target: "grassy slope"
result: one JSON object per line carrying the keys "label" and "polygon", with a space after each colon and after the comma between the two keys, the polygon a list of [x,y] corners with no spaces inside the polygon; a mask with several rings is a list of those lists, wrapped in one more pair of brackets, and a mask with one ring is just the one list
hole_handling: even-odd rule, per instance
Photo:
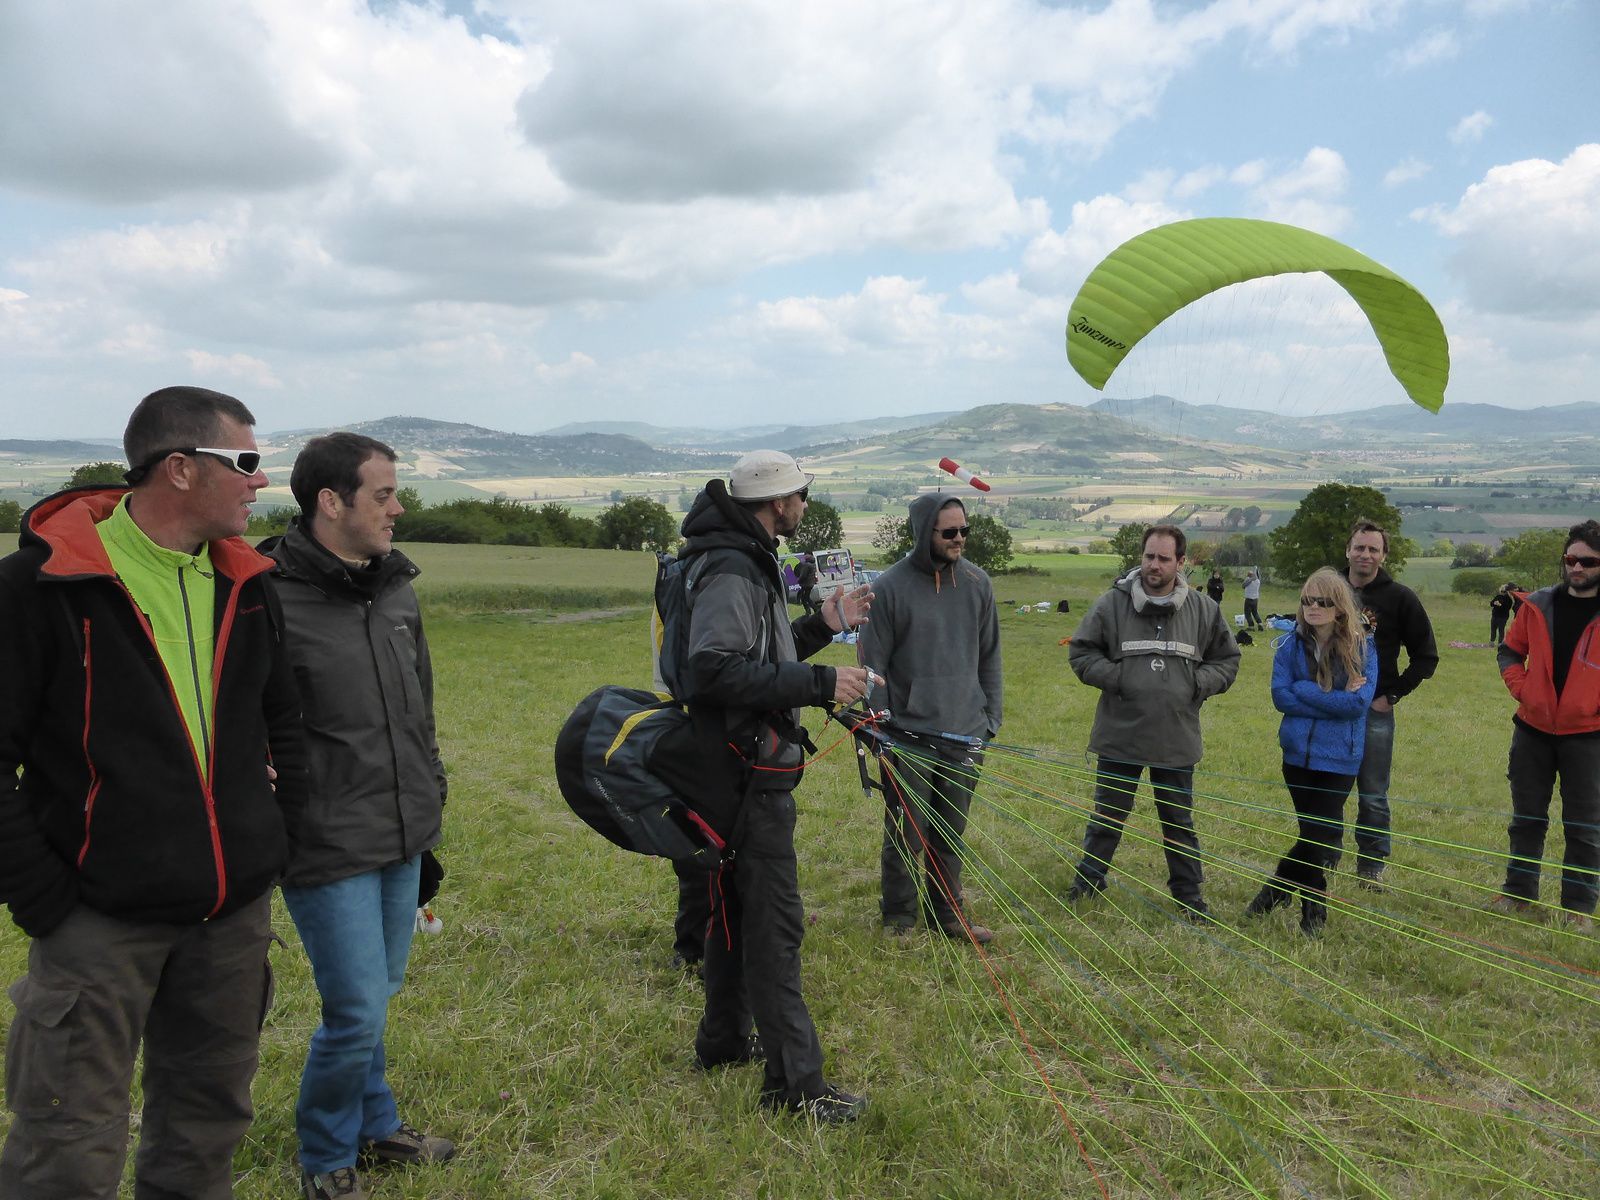
{"label": "grassy slope", "polygon": [[[391,1009],[390,1072],[409,1119],[461,1139],[464,1154],[446,1168],[385,1176],[380,1194],[393,1197],[654,1196],[811,1197],[1096,1195],[1074,1139],[1082,1138],[1110,1195],[1296,1195],[1273,1160],[1315,1195],[1481,1196],[1529,1194],[1521,1184],[1482,1182],[1484,1158],[1539,1188],[1590,1195],[1596,1161],[1492,1106],[1515,1092],[1494,1070],[1534,1083],[1588,1115],[1559,1121],[1595,1152],[1594,943],[1474,912],[1497,879],[1506,805],[1502,770],[1510,710],[1487,651],[1445,651],[1440,674],[1403,712],[1395,772],[1397,830],[1479,849],[1472,853],[1401,844],[1395,891],[1379,900],[1348,888],[1322,942],[1306,945],[1287,923],[1203,933],[1170,920],[1147,796],[1142,796],[1106,903],[1074,916],[1057,903],[1082,826],[1082,756],[1095,697],[1071,677],[1061,641],[1104,585],[1105,564],[1066,558],[1050,580],[1003,580],[1002,596],[1072,599],[1071,616],[1004,613],[1009,744],[1061,751],[1061,770],[995,752],[973,819],[972,848],[1012,889],[968,879],[974,914],[1000,930],[991,961],[1071,1121],[1045,1099],[1032,1063],[971,951],[921,937],[890,947],[876,933],[877,818],[842,747],[809,770],[801,794],[802,882],[811,922],[805,953],[806,989],[835,1078],[871,1091],[874,1108],[859,1128],[821,1133],[753,1113],[756,1072],[702,1075],[687,1067],[699,992],[667,972],[673,885],[666,864],[616,852],[575,821],[553,787],[548,748],[571,705],[601,682],[642,683],[649,669],[639,614],[566,625],[539,619],[550,608],[595,606],[592,595],[645,597],[651,564],[645,555],[418,546],[439,681],[439,722],[452,777],[441,937],[417,939],[409,982]],[[1266,684],[1270,649],[1248,648],[1238,685],[1206,708],[1207,758],[1198,783],[1212,903],[1230,923],[1290,837]],[[316,1000],[290,924],[280,910],[279,997],[264,1037],[256,1126],[239,1159],[245,1199],[293,1193],[293,1095]],[[1563,994],[1461,957],[1471,938],[1581,965]],[[1431,598],[1441,640],[1481,638],[1478,601]],[[541,590],[540,613],[472,615],[472,583],[490,607]],[[1442,934],[1442,948],[1370,923],[1379,911]],[[8,977],[20,972],[26,944],[9,928],[0,941]],[[1315,1152],[1326,1135],[1348,1156],[1344,1172]],[[1047,791],[1051,803],[1019,796],[1010,779]],[[1419,1029],[1449,1040],[1480,1061],[1439,1049]],[[1288,606],[1292,593],[1267,591],[1263,609]]]}

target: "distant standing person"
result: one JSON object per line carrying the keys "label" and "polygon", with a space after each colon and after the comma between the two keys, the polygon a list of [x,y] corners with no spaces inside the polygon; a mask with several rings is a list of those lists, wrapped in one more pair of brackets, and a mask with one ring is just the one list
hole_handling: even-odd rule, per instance
{"label": "distant standing person", "polygon": [[[862,663],[887,680],[887,706],[904,727],[992,739],[1003,718],[999,622],[988,574],[962,557],[970,527],[961,499],[933,492],[915,498],[908,511],[913,548],[875,581],[873,615],[860,638]],[[965,917],[961,884],[963,839],[982,755],[932,749],[913,756],[898,756],[884,769],[887,804],[881,856],[881,916],[886,931],[908,934],[915,926],[919,907],[919,876],[923,876],[920,908],[930,926],[953,938],[988,943],[993,934]]]}
{"label": "distant standing person", "polygon": [[1508,768],[1513,814],[1508,831],[1511,855],[1502,893],[1490,906],[1505,912],[1525,912],[1536,902],[1552,792],[1559,777],[1565,845],[1559,901],[1568,921],[1579,930],[1590,930],[1600,888],[1600,522],[1589,520],[1570,528],[1562,558],[1563,582],[1529,594],[1498,653],[1503,680],[1519,704],[1513,722]]}
{"label": "distant standing person", "polygon": [[1074,635],[1069,650],[1070,667],[1083,682],[1101,690],[1089,745],[1098,757],[1094,810],[1084,838],[1084,852],[1067,898],[1074,902],[1102,891],[1142,774],[1148,767],[1169,870],[1168,889],[1191,920],[1207,920],[1199,842],[1193,824],[1193,768],[1203,756],[1199,714],[1203,701],[1227,690],[1235,679],[1241,653],[1216,603],[1192,589],[1182,575],[1187,540],[1181,528],[1158,524],[1145,532],[1141,563],[1098,599]]}
{"label": "distant standing person", "polygon": [[1513,593],[1513,585],[1509,582],[1502,585],[1493,595],[1490,602],[1490,642],[1497,646],[1503,644],[1507,627],[1516,603]]}
{"label": "distant standing person", "polygon": [[1282,715],[1278,739],[1283,753],[1282,772],[1299,822],[1299,837],[1243,914],[1249,918],[1263,915],[1301,895],[1301,930],[1309,936],[1319,933],[1326,921],[1326,867],[1335,855],[1343,831],[1343,805],[1354,784],[1363,754],[1365,721],[1377,684],[1378,660],[1347,582],[1333,568],[1320,568],[1302,586],[1294,633],[1281,639],[1275,655],[1271,685],[1273,704]]}
{"label": "distant standing person", "polygon": [[1213,568],[1206,586],[1206,592],[1209,598],[1220,606],[1225,593],[1225,582],[1218,568]]}
{"label": "distant standing person", "polygon": [[397,497],[395,452],[382,442],[354,433],[340,432],[310,439],[297,457],[289,484],[301,512],[284,535],[261,543],[276,564],[272,582],[283,607],[288,648],[303,702],[312,787],[310,803],[286,810],[291,853],[282,883],[283,896],[309,961],[321,1003],[321,1024],[310,1039],[296,1107],[296,1129],[305,1200],[366,1196],[357,1163],[439,1163],[454,1156],[454,1144],[402,1122],[386,1073],[385,1033],[389,1001],[402,987],[415,925],[423,854],[438,844],[447,786],[435,732],[431,659],[412,582],[419,571],[392,543],[394,521],[405,512]]}
{"label": "distant standing person", "polygon": [[[1347,540],[1347,578],[1375,640],[1379,663],[1377,691],[1366,723],[1364,755],[1357,782],[1359,797],[1355,840],[1358,854],[1357,875],[1363,886],[1378,887],[1392,850],[1389,794],[1396,725],[1394,707],[1437,669],[1438,655],[1430,619],[1415,591],[1393,580],[1383,569],[1389,546],[1387,530],[1369,520],[1359,520]],[[1398,665],[1402,647],[1408,658],[1403,672]],[[1337,853],[1329,867],[1338,865]]]}
{"label": "distant standing person", "polygon": [[1247,575],[1243,589],[1245,623],[1248,628],[1261,629],[1265,627],[1259,612],[1259,602],[1261,587],[1259,572],[1253,567]]}

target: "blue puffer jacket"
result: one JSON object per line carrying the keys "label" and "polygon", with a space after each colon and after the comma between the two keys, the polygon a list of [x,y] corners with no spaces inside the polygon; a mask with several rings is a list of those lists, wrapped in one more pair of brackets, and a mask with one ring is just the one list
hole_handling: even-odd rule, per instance
{"label": "blue puffer jacket", "polygon": [[1279,740],[1285,763],[1340,775],[1357,774],[1363,757],[1366,715],[1374,697],[1378,680],[1378,659],[1372,639],[1366,641],[1365,684],[1357,691],[1345,691],[1346,675],[1341,667],[1335,666],[1333,690],[1324,692],[1315,679],[1316,666],[1310,643],[1298,633],[1291,633],[1280,640],[1273,663],[1272,696],[1275,707],[1284,714],[1280,723]]}

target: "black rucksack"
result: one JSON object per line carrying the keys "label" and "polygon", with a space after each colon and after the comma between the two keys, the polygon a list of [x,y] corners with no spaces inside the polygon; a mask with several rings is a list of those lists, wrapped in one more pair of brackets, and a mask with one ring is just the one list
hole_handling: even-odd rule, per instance
{"label": "black rucksack", "polygon": [[[555,763],[558,786],[571,808],[587,824],[622,849],[696,864],[709,871],[720,865],[732,814],[702,811],[722,791],[710,784],[707,759],[688,710],[671,698],[641,690],[606,685],[590,694],[569,716],[555,743]],[[684,797],[701,797],[697,809]]]}
{"label": "black rucksack", "polygon": [[706,555],[698,554],[687,559],[659,552],[651,622],[654,675],[656,686],[684,704],[690,700],[686,668],[689,624],[694,590],[705,570],[708,560]]}

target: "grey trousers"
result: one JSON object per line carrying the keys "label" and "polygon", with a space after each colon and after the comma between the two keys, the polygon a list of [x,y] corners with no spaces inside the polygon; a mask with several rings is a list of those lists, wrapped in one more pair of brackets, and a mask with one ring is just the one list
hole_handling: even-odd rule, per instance
{"label": "grey trousers", "polygon": [[880,859],[882,920],[887,924],[908,925],[915,922],[919,907],[928,925],[941,927],[957,920],[955,909],[961,905],[963,839],[982,756],[958,763],[929,753],[894,758],[892,767],[884,771],[886,810]]}
{"label": "grey trousers", "polygon": [[226,1200],[233,1195],[232,1159],[253,1118],[250,1086],[257,1067],[260,1031],[271,996],[269,897],[264,896],[224,919],[190,925],[124,922],[79,905],[58,928],[30,945],[28,973],[9,989],[17,1011],[6,1047],[6,1102],[14,1118],[0,1158],[0,1197],[4,1200],[115,1200],[127,1151],[131,1087],[136,1054],[144,1042],[143,1107],[134,1193],[136,1200]]}

